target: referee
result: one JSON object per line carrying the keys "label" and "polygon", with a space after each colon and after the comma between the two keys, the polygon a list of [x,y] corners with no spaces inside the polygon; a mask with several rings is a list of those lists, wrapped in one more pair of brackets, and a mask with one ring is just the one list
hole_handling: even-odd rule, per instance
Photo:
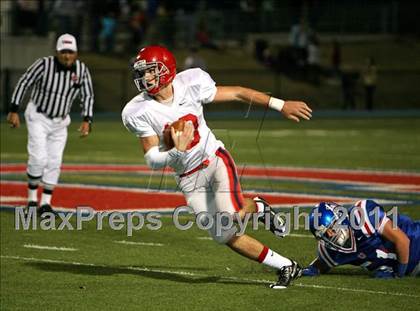
{"label": "referee", "polygon": [[39,215],[45,212],[54,212],[50,205],[54,187],[58,182],[63,153],[67,138],[67,128],[71,121],[69,115],[73,101],[77,96],[81,96],[83,121],[79,129],[81,137],[85,137],[90,133],[93,111],[93,104],[94,98],[91,77],[87,66],[77,58],[77,45],[75,37],[69,34],[63,34],[58,38],[56,46],[56,56],[49,56],[38,59],[30,66],[17,83],[12,98],[10,110],[7,119],[12,128],[18,128],[20,124],[18,109],[26,91],[33,86],[29,102],[25,111],[25,117],[28,133],[28,141],[27,145],[28,155],[27,171],[28,181],[28,208],[38,208],[37,191],[39,185],[42,181],[43,189],[38,211]]}

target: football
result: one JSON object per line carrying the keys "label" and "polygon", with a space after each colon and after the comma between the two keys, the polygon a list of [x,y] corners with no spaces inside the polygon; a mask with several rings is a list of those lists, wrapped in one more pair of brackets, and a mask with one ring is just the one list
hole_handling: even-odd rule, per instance
{"label": "football", "polygon": [[175,146],[171,134],[171,127],[173,127],[176,133],[177,132],[182,132],[184,128],[185,124],[185,121],[183,120],[177,120],[171,124],[166,126],[164,130],[163,137],[164,143],[166,147],[166,150],[170,150],[171,149]]}

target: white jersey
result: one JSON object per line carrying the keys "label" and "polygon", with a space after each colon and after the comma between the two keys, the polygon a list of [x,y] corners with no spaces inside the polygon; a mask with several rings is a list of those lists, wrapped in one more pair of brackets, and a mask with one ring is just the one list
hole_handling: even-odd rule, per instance
{"label": "white jersey", "polygon": [[190,148],[182,158],[182,161],[178,161],[172,168],[179,174],[187,172],[193,169],[199,165],[205,160],[212,157],[219,147],[224,147],[223,143],[217,139],[207,125],[203,113],[203,105],[212,102],[217,91],[215,83],[208,73],[198,68],[186,70],[177,74],[173,81],[174,98],[171,104],[160,103],[145,93],[141,93],[128,102],[122,112],[122,119],[125,126],[129,131],[140,137],[147,137],[156,135],[160,138],[159,150],[164,152],[165,148],[163,140],[163,133],[166,126],[180,119],[189,120],[193,122],[195,128],[194,137]]}

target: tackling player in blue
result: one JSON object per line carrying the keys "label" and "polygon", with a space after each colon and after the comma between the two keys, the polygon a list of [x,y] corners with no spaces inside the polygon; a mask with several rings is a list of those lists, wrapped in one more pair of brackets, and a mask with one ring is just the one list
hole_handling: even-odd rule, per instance
{"label": "tackling player in blue", "polygon": [[386,214],[382,206],[371,200],[358,201],[354,206],[347,209],[333,202],[321,202],[311,212],[309,218],[310,230],[318,241],[318,256],[303,272],[303,276],[314,276],[325,273],[337,266],[348,264],[362,267],[373,273],[374,277],[381,278],[389,278],[420,275],[420,221],[415,221],[404,215],[397,215],[392,221]]}

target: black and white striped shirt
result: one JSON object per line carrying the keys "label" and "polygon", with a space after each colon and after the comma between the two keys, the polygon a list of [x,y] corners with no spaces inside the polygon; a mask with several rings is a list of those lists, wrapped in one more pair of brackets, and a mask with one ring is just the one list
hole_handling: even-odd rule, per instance
{"label": "black and white striped shirt", "polygon": [[73,101],[80,94],[82,103],[82,115],[86,121],[91,120],[93,113],[93,105],[94,97],[91,77],[87,66],[79,60],[76,60],[72,67],[67,68],[60,64],[57,58],[53,56],[49,56],[38,59],[30,66],[20,79],[17,84],[12,97],[11,108],[11,112],[17,112],[20,103],[26,91],[30,86],[34,85],[30,98],[31,101],[37,106],[37,110],[51,118],[67,116],[70,112]]}

